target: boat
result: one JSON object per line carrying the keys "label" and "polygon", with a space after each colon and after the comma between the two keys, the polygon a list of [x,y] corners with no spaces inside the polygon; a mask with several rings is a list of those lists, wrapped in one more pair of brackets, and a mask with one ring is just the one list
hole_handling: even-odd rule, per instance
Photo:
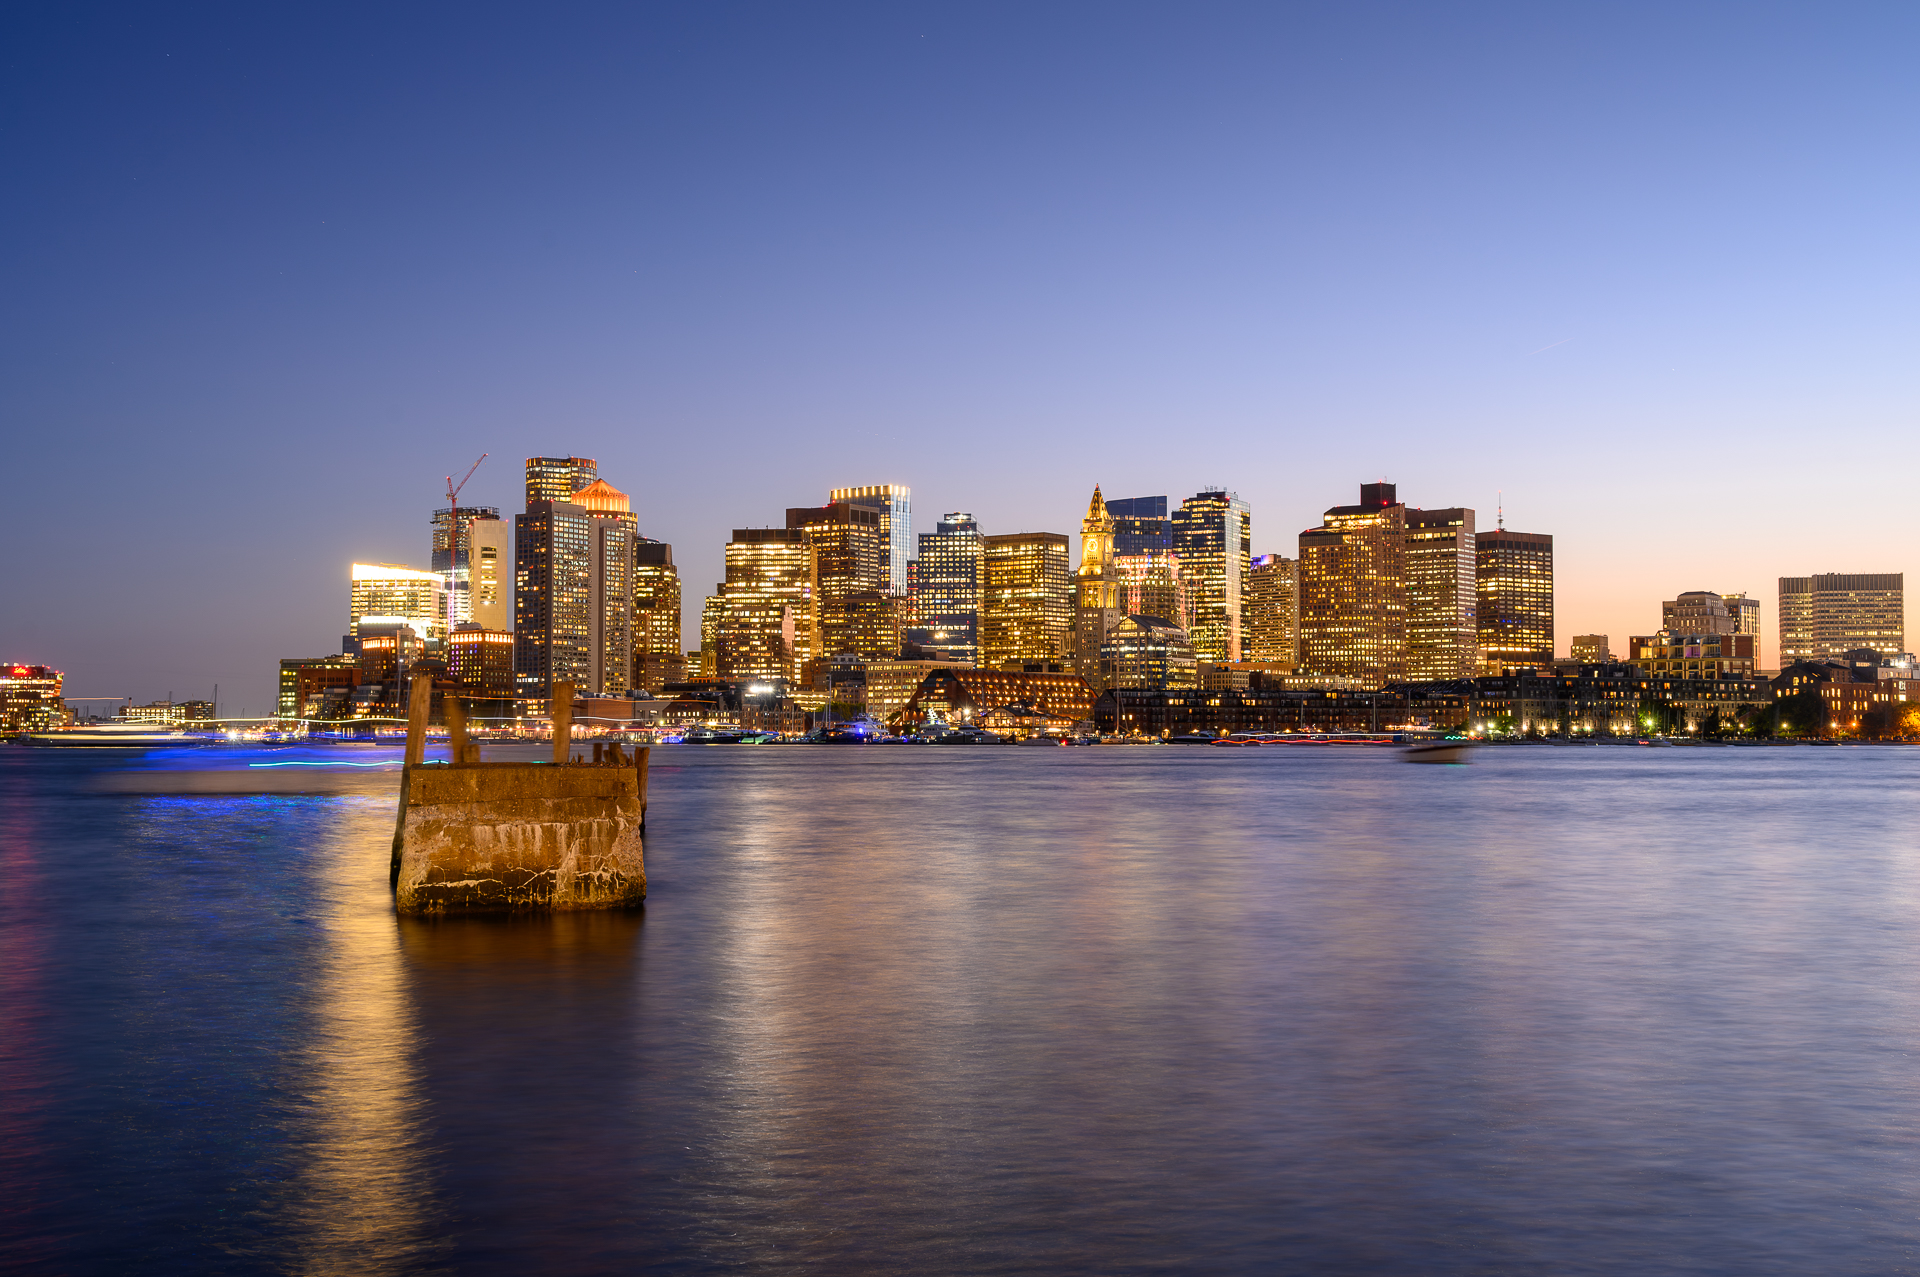
{"label": "boat", "polygon": [[739,744],[743,738],[743,733],[715,728],[703,725],[689,730],[682,736],[682,743],[691,744]]}
{"label": "boat", "polygon": [[1403,748],[1402,757],[1406,762],[1444,764],[1464,764],[1471,761],[1472,741],[1463,739],[1449,739],[1414,743]]}
{"label": "boat", "polygon": [[1003,742],[1003,738],[996,734],[976,727],[963,727],[951,730],[931,739],[928,743],[938,745],[965,745],[998,744]]}
{"label": "boat", "polygon": [[1042,746],[1057,747],[1069,744],[1064,738],[1040,734],[1035,734],[1019,740],[1014,743],[1023,746]]}
{"label": "boat", "polygon": [[31,734],[25,737],[25,743],[36,746],[75,747],[146,748],[212,744],[221,742],[219,737],[192,734],[148,723],[107,723]]}
{"label": "boat", "polygon": [[1163,743],[1169,744],[1188,745],[1212,745],[1218,738],[1210,735],[1198,734],[1189,734],[1177,736],[1168,736]]}

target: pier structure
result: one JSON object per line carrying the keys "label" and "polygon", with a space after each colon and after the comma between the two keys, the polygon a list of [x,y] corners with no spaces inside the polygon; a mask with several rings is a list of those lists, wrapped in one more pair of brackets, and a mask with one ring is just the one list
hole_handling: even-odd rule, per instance
{"label": "pier structure", "polygon": [[415,670],[410,691],[408,730],[392,856],[391,880],[397,912],[409,915],[629,908],[643,904],[646,887],[642,842],[646,808],[649,749],[640,745],[624,751],[617,742],[592,743],[590,757],[574,754],[571,736],[573,686],[558,682],[552,695],[553,755],[551,762],[481,762],[479,745],[468,738],[462,701],[449,694],[443,702],[450,739],[450,761],[427,763],[423,755],[432,693],[430,674]]}

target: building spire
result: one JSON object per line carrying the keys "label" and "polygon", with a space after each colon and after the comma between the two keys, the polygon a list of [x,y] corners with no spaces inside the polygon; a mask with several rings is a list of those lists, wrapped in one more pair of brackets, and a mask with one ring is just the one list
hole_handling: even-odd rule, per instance
{"label": "building spire", "polygon": [[1106,508],[1099,484],[1096,483],[1086,516],[1089,521],[1101,521],[1107,518]]}

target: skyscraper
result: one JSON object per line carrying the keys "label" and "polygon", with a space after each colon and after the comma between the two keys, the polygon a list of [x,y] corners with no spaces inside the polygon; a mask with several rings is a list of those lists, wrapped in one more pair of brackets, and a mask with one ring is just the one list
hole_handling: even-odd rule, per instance
{"label": "skyscraper", "polygon": [[1779,659],[1782,667],[1797,660],[1836,660],[1849,651],[1865,648],[1889,655],[1905,652],[1903,574],[1832,574],[1779,578],[1780,646]]}
{"label": "skyscraper", "polygon": [[633,686],[658,694],[667,683],[683,681],[687,672],[682,649],[682,589],[669,544],[640,537],[634,548],[634,585],[633,596],[635,643]]}
{"label": "skyscraper", "polygon": [[1761,631],[1760,602],[1757,598],[1749,598],[1745,592],[1722,595],[1723,601],[1735,619],[1735,635],[1750,635],[1756,638],[1756,653],[1758,650],[1758,637]]}
{"label": "skyscraper", "polygon": [[1114,556],[1114,572],[1117,584],[1118,606],[1121,614],[1156,618],[1185,631],[1192,621],[1178,557],[1169,550],[1154,550],[1135,554]]}
{"label": "skyscraper", "polygon": [[438,573],[421,571],[398,564],[351,564],[349,639],[359,639],[367,626],[389,627],[400,625],[410,627],[419,639],[437,643],[446,633],[446,611],[443,579]]}
{"label": "skyscraper", "polygon": [[452,509],[437,509],[431,514],[432,544],[431,569],[444,577],[448,587],[447,599],[453,626],[470,623],[498,633],[512,629],[511,588],[506,576],[510,559],[510,526],[495,507],[461,507],[458,511],[460,527],[456,535],[451,531]]}
{"label": "skyscraper", "polygon": [[635,650],[633,599],[634,587],[634,554],[638,526],[627,495],[598,479],[573,494],[572,503],[587,510],[590,517],[590,605],[591,653],[589,685],[597,695],[619,695],[631,689]]}
{"label": "skyscraper", "polygon": [[1555,650],[1553,548],[1552,535],[1521,533],[1501,529],[1477,535],[1477,619],[1482,667],[1491,673],[1502,668],[1551,665]]}
{"label": "skyscraper", "polygon": [[798,528],[736,529],[726,548],[726,576],[715,618],[715,677],[731,681],[799,678],[798,663],[805,658],[804,626],[811,613],[813,557],[806,530]]}
{"label": "skyscraper", "polygon": [[978,524],[970,513],[957,511],[944,514],[934,533],[920,534],[914,597],[915,620],[929,632],[930,641],[923,645],[944,659],[972,666],[979,662],[979,617],[984,580],[982,539]]}
{"label": "skyscraper", "polygon": [[1475,674],[1478,644],[1475,512],[1467,508],[1406,509],[1407,640],[1406,678],[1417,682],[1465,679]]}
{"label": "skyscraper", "polygon": [[597,462],[592,459],[576,457],[533,457],[526,460],[525,480],[527,507],[530,511],[536,501],[569,501],[574,493],[592,484],[597,477]]}
{"label": "skyscraper", "polygon": [[883,550],[884,591],[903,597],[908,591],[907,564],[913,557],[915,547],[911,513],[911,488],[904,485],[883,484],[830,490],[830,503],[846,502],[876,512],[880,517],[879,529]]}
{"label": "skyscraper", "polygon": [[1114,569],[1113,522],[1108,513],[1099,486],[1095,487],[1082,525],[1081,562],[1075,581],[1075,604],[1073,645],[1076,671],[1098,692],[1104,685],[1100,676],[1102,665],[1101,650],[1108,631],[1120,621],[1118,579]]}
{"label": "skyscraper", "polygon": [[989,669],[1011,664],[1058,661],[1068,656],[1073,610],[1068,554],[1069,539],[1065,534],[1040,532],[994,535],[981,538],[984,574],[980,611],[980,664]]}
{"label": "skyscraper", "polygon": [[1250,514],[1248,505],[1233,493],[1209,488],[1187,499],[1170,519],[1174,551],[1179,558],[1191,617],[1189,635],[1196,655],[1200,660],[1237,661],[1242,659],[1242,613],[1246,576],[1250,563]]}
{"label": "skyscraper", "polygon": [[823,507],[788,508],[787,527],[803,531],[810,554],[810,609],[796,618],[806,629],[794,658],[799,662],[851,651],[851,620],[846,601],[854,594],[872,591],[890,592],[879,512],[847,502],[835,502]]}
{"label": "skyscraper", "polygon": [[1327,509],[1320,527],[1306,530],[1299,535],[1299,666],[1308,673],[1356,679],[1373,689],[1405,678],[1407,605],[1405,546],[1406,507],[1398,501],[1394,483],[1362,484],[1359,504]]}
{"label": "skyscraper", "polygon": [[1253,663],[1297,664],[1298,596],[1298,561],[1285,556],[1269,554],[1253,558],[1249,569],[1247,598],[1245,602],[1245,658]]}
{"label": "skyscraper", "polygon": [[1164,495],[1111,500],[1106,502],[1107,513],[1114,521],[1114,552],[1117,557],[1171,552],[1173,548],[1172,526],[1168,516],[1168,498]]}
{"label": "skyscraper", "polygon": [[515,517],[515,587],[514,664],[518,696],[546,699],[556,681],[571,682],[580,695],[593,691],[592,674],[596,664],[593,615],[595,521],[587,508],[564,501],[537,499],[530,502],[527,512]]}

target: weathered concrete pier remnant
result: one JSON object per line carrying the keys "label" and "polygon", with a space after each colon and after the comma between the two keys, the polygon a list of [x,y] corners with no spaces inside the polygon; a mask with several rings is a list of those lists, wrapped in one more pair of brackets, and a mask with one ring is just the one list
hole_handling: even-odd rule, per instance
{"label": "weathered concrete pier remnant", "polygon": [[646,894],[642,842],[647,793],[648,748],[623,751],[617,743],[592,745],[591,758],[571,757],[571,685],[556,685],[553,698],[554,753],[552,762],[480,762],[478,745],[467,741],[461,705],[452,696],[445,699],[451,763],[423,762],[430,693],[428,678],[416,675],[411,691],[407,745],[391,864],[396,908],[402,915],[623,908],[641,905]]}

